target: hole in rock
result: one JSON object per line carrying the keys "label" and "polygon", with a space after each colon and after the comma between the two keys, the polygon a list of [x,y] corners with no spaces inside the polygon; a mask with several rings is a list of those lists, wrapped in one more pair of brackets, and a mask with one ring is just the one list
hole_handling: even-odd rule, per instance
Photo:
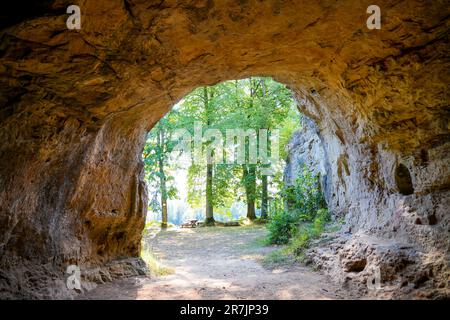
{"label": "hole in rock", "polygon": [[429,225],[436,225],[437,223],[438,222],[435,214],[432,214],[428,216],[428,221]]}
{"label": "hole in rock", "polygon": [[399,191],[402,195],[409,195],[414,193],[414,190],[411,177],[409,170],[405,165],[401,164],[399,164],[396,169],[395,174],[395,179],[397,187]]}
{"label": "hole in rock", "polygon": [[429,160],[428,151],[424,149],[421,149],[420,156],[421,160],[423,165],[427,165]]}
{"label": "hole in rock", "polygon": [[357,259],[347,262],[346,267],[346,271],[349,272],[357,272],[355,273],[361,272],[364,270],[367,264],[367,259],[365,258],[361,258],[363,259]]}

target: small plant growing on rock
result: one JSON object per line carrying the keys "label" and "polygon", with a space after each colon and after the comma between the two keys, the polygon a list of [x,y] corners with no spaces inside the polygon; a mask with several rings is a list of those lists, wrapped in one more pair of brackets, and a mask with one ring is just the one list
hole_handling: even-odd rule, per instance
{"label": "small plant growing on rock", "polygon": [[297,255],[301,255],[304,249],[308,248],[310,245],[312,240],[319,238],[324,231],[327,223],[330,222],[330,215],[327,209],[323,208],[317,211],[316,216],[312,222],[308,223],[301,224],[298,229],[296,233],[293,237],[289,246],[288,251],[296,254]]}

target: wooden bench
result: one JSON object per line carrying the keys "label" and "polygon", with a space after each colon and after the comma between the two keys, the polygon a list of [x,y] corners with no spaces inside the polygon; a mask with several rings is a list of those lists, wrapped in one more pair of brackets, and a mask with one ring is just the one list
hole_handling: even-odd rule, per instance
{"label": "wooden bench", "polygon": [[181,226],[181,228],[195,228],[197,226],[198,220],[187,220],[189,221],[185,221]]}

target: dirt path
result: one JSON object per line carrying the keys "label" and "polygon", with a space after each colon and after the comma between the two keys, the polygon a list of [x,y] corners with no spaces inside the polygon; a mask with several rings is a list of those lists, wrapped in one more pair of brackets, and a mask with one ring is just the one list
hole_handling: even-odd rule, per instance
{"label": "dirt path", "polygon": [[269,269],[262,267],[262,258],[275,248],[262,246],[262,241],[267,231],[262,227],[217,227],[213,228],[179,229],[159,233],[155,238],[149,240],[161,263],[175,270],[174,274],[156,277],[139,277],[126,279],[101,285],[87,294],[84,298],[91,299],[335,299],[343,298],[338,292],[337,288],[324,276],[301,266],[286,266]]}

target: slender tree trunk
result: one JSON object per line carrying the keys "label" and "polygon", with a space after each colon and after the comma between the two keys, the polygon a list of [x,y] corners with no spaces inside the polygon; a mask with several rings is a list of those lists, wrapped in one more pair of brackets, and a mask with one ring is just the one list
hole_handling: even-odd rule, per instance
{"label": "slender tree trunk", "polygon": [[162,151],[164,139],[164,130],[160,129],[157,136],[157,142],[160,149],[158,153],[158,161],[160,181],[161,203],[162,220],[161,224],[161,228],[167,228],[168,222],[167,199],[167,194],[166,177],[164,171],[164,163],[162,155]]}
{"label": "slender tree trunk", "polygon": [[213,179],[213,165],[211,164],[207,164],[207,168],[206,187],[206,217],[205,224],[208,225],[214,225],[215,219],[214,221],[213,210],[213,205],[212,201],[213,193],[212,187]]}
{"label": "slender tree trunk", "polygon": [[[250,220],[255,220],[256,218],[255,204],[256,194],[256,165],[250,163],[247,165],[243,164],[243,174],[245,190],[246,194],[247,210],[247,218]],[[254,81],[251,77],[249,80],[250,84],[250,108],[253,108],[253,98],[256,90]]]}
{"label": "slender tree trunk", "polygon": [[243,176],[245,189],[246,193],[247,211],[247,218],[250,220],[255,220],[256,218],[255,204],[256,194],[256,167],[253,165],[248,165],[250,166],[243,165]]}
{"label": "slender tree trunk", "polygon": [[[213,212],[213,201],[212,203],[213,195],[213,166],[211,156],[208,152],[207,158],[206,183],[206,200],[205,225],[210,226],[214,225],[215,223]],[[209,112],[209,103],[208,90],[205,86],[203,90],[204,98],[204,104],[206,116],[206,121],[208,126],[210,125]]]}
{"label": "slender tree trunk", "polygon": [[261,219],[267,219],[268,217],[268,176],[266,175],[262,175],[261,179],[262,181],[262,189],[261,208]]}
{"label": "slender tree trunk", "polygon": [[[263,173],[261,178],[262,182],[262,187],[261,208],[261,219],[267,219],[268,215],[268,176],[264,174]],[[260,83],[261,84],[263,100],[266,97],[266,88],[264,80],[262,79]],[[267,144],[267,147],[269,147],[269,144]],[[265,104],[265,100],[262,101],[264,101]],[[263,166],[265,165],[264,163]]]}

